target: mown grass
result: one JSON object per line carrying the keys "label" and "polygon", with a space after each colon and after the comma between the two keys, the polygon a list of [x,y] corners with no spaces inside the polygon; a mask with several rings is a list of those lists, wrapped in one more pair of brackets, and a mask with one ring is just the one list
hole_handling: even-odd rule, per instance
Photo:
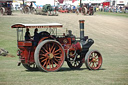
{"label": "mown grass", "polygon": [[101,15],[114,16],[123,17],[127,17],[128,19],[128,13],[119,13],[107,12],[102,12],[98,11],[94,13],[100,15]]}
{"label": "mown grass", "polygon": [[[101,54],[102,52],[103,60],[103,64],[101,69],[96,71],[91,71],[86,68],[84,64],[80,70],[70,70],[66,63],[66,61],[64,64],[60,70],[61,71],[55,72],[49,72],[49,73],[38,71],[30,71],[26,70],[23,66],[18,67],[17,64],[18,58],[16,55],[17,49],[16,35],[16,31],[15,29],[11,29],[11,25],[15,23],[32,23],[43,22],[47,21],[48,22],[52,22],[49,20],[53,20],[53,22],[58,22],[58,21],[61,17],[60,15],[60,18],[54,17],[46,17],[33,15],[24,15],[18,16],[18,14],[14,14],[16,15],[8,16],[0,16],[0,48],[4,48],[9,51],[9,53],[16,56],[16,57],[12,57],[14,58],[0,56],[0,85],[127,85],[128,83],[128,61],[127,63],[128,57],[127,48],[126,46],[128,45],[124,37],[118,39],[115,37],[108,34],[107,33],[103,35],[101,31],[103,30],[98,31],[90,28],[92,35],[91,36],[98,41],[92,48],[100,50]],[[106,31],[107,31],[107,29],[103,29]],[[83,18],[85,17],[80,16]],[[71,27],[74,28],[74,26]],[[117,32],[116,29],[115,32]]]}

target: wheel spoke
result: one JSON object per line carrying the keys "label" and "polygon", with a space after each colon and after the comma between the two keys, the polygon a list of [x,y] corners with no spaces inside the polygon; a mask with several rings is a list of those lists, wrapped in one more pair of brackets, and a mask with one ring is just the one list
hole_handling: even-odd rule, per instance
{"label": "wheel spoke", "polygon": [[54,47],[52,53],[54,54],[55,49]]}
{"label": "wheel spoke", "polygon": [[59,49],[54,52],[55,53],[59,51],[61,51],[61,49]]}
{"label": "wheel spoke", "polygon": [[51,52],[55,44],[53,43],[52,47],[51,48]]}
{"label": "wheel spoke", "polygon": [[57,58],[61,59],[61,57],[59,56],[55,56],[55,58]]}
{"label": "wheel spoke", "polygon": [[57,67],[58,65],[54,60],[53,62]]}
{"label": "wheel spoke", "polygon": [[58,55],[62,53],[57,53],[53,55]]}
{"label": "wheel spoke", "polygon": [[43,47],[42,47],[45,52],[48,53],[48,51]]}
{"label": "wheel spoke", "polygon": [[56,62],[60,62],[55,58],[54,59]]}
{"label": "wheel spoke", "polygon": [[91,55],[92,59],[94,56],[94,54],[92,52]]}
{"label": "wheel spoke", "polygon": [[44,54],[45,52],[43,50],[39,50]]}
{"label": "wheel spoke", "polygon": [[89,62],[89,66],[91,66],[91,63],[93,62]]}
{"label": "wheel spoke", "polygon": [[45,48],[47,51],[48,53],[49,48],[48,47],[48,43],[47,45],[46,43]]}
{"label": "wheel spoke", "polygon": [[46,54],[38,54],[42,57],[46,57]]}
{"label": "wheel spoke", "polygon": [[92,65],[92,69],[94,66],[94,62]]}
{"label": "wheel spoke", "polygon": [[45,66],[46,62],[46,60],[43,65],[43,68]]}
{"label": "wheel spoke", "polygon": [[41,57],[39,58],[41,59],[46,58],[43,56]]}
{"label": "wheel spoke", "polygon": [[49,52],[51,53],[51,49],[50,48],[51,48],[49,43]]}
{"label": "wheel spoke", "polygon": [[44,58],[41,62],[47,61],[47,57],[45,60]]}
{"label": "wheel spoke", "polygon": [[94,58],[97,60],[99,60],[99,56],[98,58]]}
{"label": "wheel spoke", "polygon": [[53,64],[53,60],[51,60],[52,68],[54,68]]}
{"label": "wheel spoke", "polygon": [[95,63],[96,67],[98,67],[98,63],[96,61]]}
{"label": "wheel spoke", "polygon": [[47,54],[40,54],[40,59],[47,58]]}
{"label": "wheel spoke", "polygon": [[46,69],[49,63],[49,60],[48,59],[45,67]]}
{"label": "wheel spoke", "polygon": [[94,63],[94,67],[97,67],[96,63]]}
{"label": "wheel spoke", "polygon": [[89,58],[89,62],[92,62],[93,58],[91,58],[90,60]]}
{"label": "wheel spoke", "polygon": [[51,64],[49,59],[49,66],[51,70]]}
{"label": "wheel spoke", "polygon": [[96,52],[94,57],[98,56]]}

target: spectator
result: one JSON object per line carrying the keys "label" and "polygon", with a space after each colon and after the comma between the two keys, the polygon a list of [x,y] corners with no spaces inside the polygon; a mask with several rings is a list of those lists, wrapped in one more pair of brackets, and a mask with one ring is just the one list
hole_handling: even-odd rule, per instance
{"label": "spectator", "polygon": [[118,6],[116,6],[116,14],[118,11]]}
{"label": "spectator", "polygon": [[73,7],[73,13],[75,13],[75,11],[76,7],[74,5]]}

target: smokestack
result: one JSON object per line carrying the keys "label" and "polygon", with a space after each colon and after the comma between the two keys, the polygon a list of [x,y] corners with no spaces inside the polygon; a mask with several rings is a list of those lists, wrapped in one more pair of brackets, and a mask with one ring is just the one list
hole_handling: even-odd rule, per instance
{"label": "smokestack", "polygon": [[84,21],[86,20],[79,20],[80,26],[80,40],[84,41],[82,40],[84,40]]}

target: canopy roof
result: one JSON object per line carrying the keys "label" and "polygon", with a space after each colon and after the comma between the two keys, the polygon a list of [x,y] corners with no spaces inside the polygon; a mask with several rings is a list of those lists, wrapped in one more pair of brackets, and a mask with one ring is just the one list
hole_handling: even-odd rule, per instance
{"label": "canopy roof", "polygon": [[19,23],[21,24],[15,24],[10,27],[13,28],[62,28],[64,26],[62,24],[58,23],[53,23],[39,24],[23,24]]}

